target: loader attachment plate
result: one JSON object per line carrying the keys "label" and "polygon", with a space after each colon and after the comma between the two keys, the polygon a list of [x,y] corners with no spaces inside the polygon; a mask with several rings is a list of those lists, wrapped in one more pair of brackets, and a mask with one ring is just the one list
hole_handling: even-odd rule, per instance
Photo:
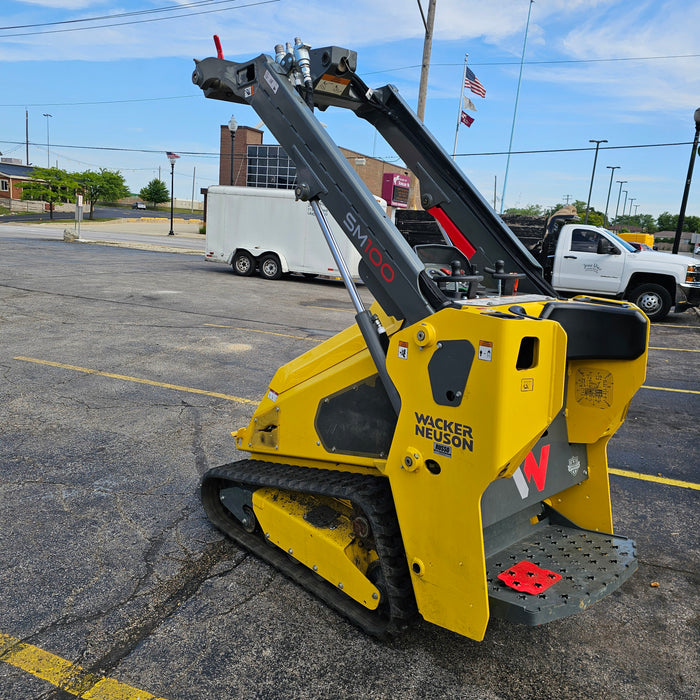
{"label": "loader attachment plate", "polygon": [[[486,564],[490,611],[493,616],[533,626],[568,616],[583,610],[621,586],[637,569],[634,541],[624,537],[581,529],[558,514],[552,508],[547,508],[547,517],[528,536],[487,558]],[[530,593],[510,587],[498,577],[523,561],[538,568],[560,574],[561,578],[541,592]]]}

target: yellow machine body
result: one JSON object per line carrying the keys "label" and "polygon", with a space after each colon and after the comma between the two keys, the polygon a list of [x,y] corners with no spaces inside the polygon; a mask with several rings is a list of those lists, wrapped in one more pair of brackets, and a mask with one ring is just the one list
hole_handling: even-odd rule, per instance
{"label": "yellow machine body", "polygon": [[[486,488],[497,480],[510,479],[527,458],[536,461],[542,457],[531,452],[559,414],[565,418],[569,442],[586,445],[588,478],[547,499],[559,512],[582,527],[605,532],[612,530],[606,451],[607,442],[624,419],[631,398],[645,378],[646,354],[631,360],[567,360],[567,335],[559,323],[539,316],[548,298],[520,301],[527,315],[514,321],[504,306],[473,303],[438,311],[423,322],[403,328],[374,305],[390,337],[387,370],[401,398],[401,408],[392,434],[386,437],[386,450],[364,453],[361,435],[352,450],[333,444],[333,436],[318,430],[323,405],[380,380],[357,327],[349,328],[279,369],[248,426],[234,433],[238,448],[251,453],[251,459],[332,470],[371,473],[389,480],[419,612],[428,621],[477,640],[483,639],[489,616],[481,503]],[[252,503],[262,527],[276,533],[273,540],[307,566],[327,569],[322,575],[335,585],[342,580],[347,594],[371,609],[377,589],[364,577],[372,555],[357,558],[347,553],[353,535],[348,529],[335,533],[313,531],[299,514],[300,502],[264,490]]]}

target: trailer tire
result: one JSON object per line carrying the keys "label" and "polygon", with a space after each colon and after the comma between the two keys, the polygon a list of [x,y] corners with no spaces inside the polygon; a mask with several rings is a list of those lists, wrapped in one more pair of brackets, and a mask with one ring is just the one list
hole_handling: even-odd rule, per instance
{"label": "trailer tire", "polygon": [[662,285],[651,283],[644,283],[635,288],[627,295],[627,299],[638,306],[648,317],[652,321],[662,321],[668,314],[671,307],[671,297],[668,291]]}
{"label": "trailer tire", "polygon": [[238,251],[234,256],[232,263],[234,273],[241,276],[250,276],[254,273],[256,265],[254,257],[246,251]]}
{"label": "trailer tire", "polygon": [[282,268],[278,256],[274,254],[267,254],[262,257],[260,261],[259,268],[260,275],[265,279],[272,280],[279,280],[282,276]]}

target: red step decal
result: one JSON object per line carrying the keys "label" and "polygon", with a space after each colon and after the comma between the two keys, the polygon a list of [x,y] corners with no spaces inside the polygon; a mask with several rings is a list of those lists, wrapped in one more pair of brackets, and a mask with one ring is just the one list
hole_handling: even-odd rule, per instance
{"label": "red step decal", "polygon": [[534,595],[541,593],[547,589],[562,578],[560,574],[540,567],[527,560],[523,560],[498,575],[497,578],[515,590]]}

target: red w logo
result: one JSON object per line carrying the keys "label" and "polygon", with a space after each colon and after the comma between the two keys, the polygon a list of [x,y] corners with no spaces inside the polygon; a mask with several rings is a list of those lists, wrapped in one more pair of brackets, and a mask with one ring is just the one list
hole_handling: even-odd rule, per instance
{"label": "red w logo", "polygon": [[544,445],[541,450],[539,464],[536,460],[532,451],[528,454],[525,460],[523,471],[529,483],[534,478],[535,485],[539,491],[543,490],[545,486],[550,445]]}

